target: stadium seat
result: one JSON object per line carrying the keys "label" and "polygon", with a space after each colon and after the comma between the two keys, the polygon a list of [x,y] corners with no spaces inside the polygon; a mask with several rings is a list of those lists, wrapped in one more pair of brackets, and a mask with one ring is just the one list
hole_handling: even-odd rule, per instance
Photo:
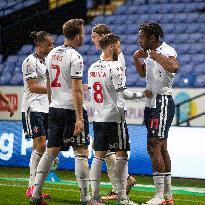
{"label": "stadium seat", "polygon": [[23,45],[18,53],[20,55],[28,55],[32,53],[33,51],[33,45],[31,44],[26,44],[24,45]]}
{"label": "stadium seat", "polygon": [[205,75],[198,75],[198,77],[197,75],[194,83],[194,86],[197,87],[202,88],[200,87],[205,87]]}
{"label": "stadium seat", "polygon": [[200,53],[204,53],[205,52],[204,49],[204,45],[200,43],[196,43],[194,44],[193,42],[191,45],[190,43],[189,49],[190,47],[189,52],[189,53],[194,54]]}
{"label": "stadium seat", "polygon": [[197,75],[199,75],[204,74],[205,76],[205,64],[198,64],[197,66],[196,64],[194,70]]}

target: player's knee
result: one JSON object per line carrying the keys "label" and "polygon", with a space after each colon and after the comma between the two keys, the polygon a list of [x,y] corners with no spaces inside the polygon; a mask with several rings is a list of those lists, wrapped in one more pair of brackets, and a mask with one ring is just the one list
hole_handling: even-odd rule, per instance
{"label": "player's knee", "polygon": [[82,146],[80,147],[73,147],[74,151],[74,155],[77,156],[86,156],[84,157],[88,158],[89,152],[89,151],[87,146]]}
{"label": "player's knee", "polygon": [[116,157],[121,157],[128,158],[128,156],[127,151],[117,151],[116,153]]}

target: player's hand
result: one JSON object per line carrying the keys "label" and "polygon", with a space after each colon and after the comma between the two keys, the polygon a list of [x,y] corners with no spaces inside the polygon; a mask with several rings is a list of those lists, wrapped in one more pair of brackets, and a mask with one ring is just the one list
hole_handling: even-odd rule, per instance
{"label": "player's hand", "polygon": [[149,90],[145,90],[144,92],[144,96],[148,98],[152,98],[153,95],[151,91]]}
{"label": "player's hand", "polygon": [[11,118],[14,114],[14,110],[12,106],[11,105],[10,103],[8,106],[8,111],[10,112],[10,116]]}
{"label": "player's hand", "polygon": [[83,120],[76,120],[74,134],[74,136],[79,136],[84,129],[84,124]]}
{"label": "player's hand", "polygon": [[135,58],[133,59],[145,58],[146,57],[146,53],[143,49],[139,49],[141,50],[137,50],[134,54],[133,57]]}
{"label": "player's hand", "polygon": [[159,53],[153,50],[149,50],[147,51],[149,54],[150,58],[152,58],[153,60],[157,60],[156,59],[159,55]]}

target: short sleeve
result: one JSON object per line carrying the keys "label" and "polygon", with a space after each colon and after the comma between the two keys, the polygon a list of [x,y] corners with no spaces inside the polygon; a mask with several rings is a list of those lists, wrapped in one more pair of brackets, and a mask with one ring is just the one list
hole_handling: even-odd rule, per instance
{"label": "short sleeve", "polygon": [[73,59],[71,63],[71,79],[82,79],[83,75],[83,60],[80,54],[76,54]]}
{"label": "short sleeve", "polygon": [[113,86],[115,87],[116,91],[124,90],[126,88],[125,85],[124,74],[122,66],[118,64],[119,65],[114,66],[111,70],[111,74]]}
{"label": "short sleeve", "polygon": [[25,75],[25,79],[28,80],[33,79],[37,79],[37,74],[36,67],[35,63],[34,63],[30,60],[29,59],[24,63],[23,68],[24,66]]}

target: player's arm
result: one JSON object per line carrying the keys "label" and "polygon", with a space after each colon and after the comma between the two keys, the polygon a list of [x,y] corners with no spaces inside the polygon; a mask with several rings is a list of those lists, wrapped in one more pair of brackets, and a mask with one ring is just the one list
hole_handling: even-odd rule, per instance
{"label": "player's arm", "polygon": [[27,80],[28,87],[31,93],[43,94],[47,94],[47,88],[45,86],[39,85],[38,81],[36,80],[38,79],[31,79]]}
{"label": "player's arm", "polygon": [[76,121],[75,126],[74,135],[78,136],[83,130],[84,129],[83,116],[83,86],[82,82],[83,70],[83,61],[82,57],[77,54],[75,57],[75,55],[73,56],[74,58],[71,64],[71,70],[72,88],[72,92],[73,102],[75,109],[76,117]]}
{"label": "player's arm", "polygon": [[179,64],[176,58],[173,56],[168,57],[162,54],[152,50],[149,52],[150,58],[151,58],[156,61],[167,71],[171,73],[177,73],[179,66]]}
{"label": "player's arm", "polygon": [[31,61],[33,60],[28,60],[24,65],[23,63],[23,67],[25,71],[25,78],[27,82],[28,86],[28,90],[29,89],[31,93],[43,94],[47,94],[47,90],[45,86],[39,85],[37,78],[37,74],[35,62]]}
{"label": "player's arm", "polygon": [[8,109],[8,111],[10,112],[10,116],[11,118],[14,114],[14,111],[12,106],[9,101],[7,97],[0,91],[0,101],[2,101],[7,105]]}
{"label": "player's arm", "polygon": [[145,98],[145,97],[150,98],[152,97],[152,92],[148,90],[145,90],[144,92],[140,92],[136,91],[136,92],[129,91],[127,88],[121,91],[122,95],[125,100],[131,100]]}
{"label": "player's arm", "polygon": [[133,56],[134,60],[134,62],[136,70],[142,78],[145,78],[146,76],[146,66],[145,64],[141,62],[141,57],[142,59],[145,55],[145,51],[141,49],[142,50],[137,50],[134,54]]}
{"label": "player's arm", "polygon": [[82,80],[80,79],[72,79],[72,93],[73,101],[75,109],[76,115],[76,120],[75,135],[79,135],[83,129],[84,128],[83,123],[83,89]]}
{"label": "player's arm", "polygon": [[89,91],[89,89],[88,84],[83,84],[83,91]]}
{"label": "player's arm", "polygon": [[51,93],[50,80],[49,75],[47,75],[46,87],[48,96],[49,104],[51,103]]}

